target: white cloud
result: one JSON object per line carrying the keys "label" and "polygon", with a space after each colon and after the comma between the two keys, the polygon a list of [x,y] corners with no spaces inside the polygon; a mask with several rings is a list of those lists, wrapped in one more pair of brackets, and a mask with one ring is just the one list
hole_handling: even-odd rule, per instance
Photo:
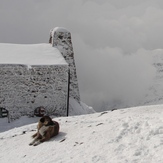
{"label": "white cloud", "polygon": [[122,106],[123,104],[127,106],[127,105],[132,106],[138,104],[141,100],[141,99],[145,94],[148,88],[152,82],[155,73],[155,69],[152,65],[152,56],[150,51],[142,49],[140,49],[136,52],[130,55],[124,55],[123,50],[119,48],[115,48],[105,47],[107,48],[94,49],[85,44],[78,37],[78,43],[81,48],[79,49],[74,48],[79,54],[78,50],[80,50],[81,55],[76,57],[77,68],[79,76],[81,95],[83,99],[87,103],[91,105],[97,110],[100,105],[105,102],[109,103],[111,107],[115,101],[120,101]]}

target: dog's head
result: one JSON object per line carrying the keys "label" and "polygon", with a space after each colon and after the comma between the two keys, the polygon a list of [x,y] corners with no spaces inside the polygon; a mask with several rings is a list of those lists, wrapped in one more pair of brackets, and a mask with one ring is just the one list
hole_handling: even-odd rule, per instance
{"label": "dog's head", "polygon": [[40,118],[37,128],[39,129],[43,126],[47,126],[52,125],[54,124],[52,120],[49,116],[42,116],[44,117]]}

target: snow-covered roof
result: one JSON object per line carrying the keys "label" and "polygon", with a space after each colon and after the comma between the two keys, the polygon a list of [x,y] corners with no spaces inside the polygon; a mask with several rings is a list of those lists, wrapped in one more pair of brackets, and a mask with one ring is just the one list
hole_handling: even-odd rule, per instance
{"label": "snow-covered roof", "polygon": [[12,44],[0,43],[0,64],[15,64],[34,65],[67,65],[67,63],[58,49],[54,47],[53,48],[51,44],[41,43],[43,44]]}

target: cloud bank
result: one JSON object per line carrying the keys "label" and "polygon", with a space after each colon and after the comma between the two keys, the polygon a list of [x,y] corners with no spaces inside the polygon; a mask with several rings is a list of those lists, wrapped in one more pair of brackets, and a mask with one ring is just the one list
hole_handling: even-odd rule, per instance
{"label": "cloud bank", "polygon": [[72,39],[74,47],[76,63],[82,100],[89,105],[91,105],[97,110],[104,110],[118,105],[127,106],[138,105],[141,99],[152,82],[155,72],[152,62],[152,51],[159,48],[163,50],[163,35],[162,31],[163,27],[163,0],[123,0],[123,2],[120,0],[69,0],[70,1],[63,0],[59,1],[53,0],[46,1],[42,0],[30,0],[26,1],[16,0],[2,0],[0,3],[0,20],[1,24],[0,29],[0,42],[21,43],[37,43],[48,42],[49,29],[58,26],[62,26],[68,29],[72,34]]}

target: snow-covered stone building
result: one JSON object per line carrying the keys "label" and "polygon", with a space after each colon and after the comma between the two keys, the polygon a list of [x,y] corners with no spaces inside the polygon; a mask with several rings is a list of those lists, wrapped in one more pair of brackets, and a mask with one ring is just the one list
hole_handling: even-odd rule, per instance
{"label": "snow-covered stone building", "polygon": [[76,71],[73,48],[71,40],[71,34],[66,29],[57,27],[52,30],[51,29],[49,43],[37,44],[6,44],[0,43],[0,97],[0,108],[4,108],[8,110],[10,115],[16,115],[20,116],[29,114],[34,111],[35,108],[42,106],[46,108],[49,114],[55,114],[63,116],[66,116],[68,111],[69,99],[70,98],[74,100],[80,105],[80,99],[79,90]]}

